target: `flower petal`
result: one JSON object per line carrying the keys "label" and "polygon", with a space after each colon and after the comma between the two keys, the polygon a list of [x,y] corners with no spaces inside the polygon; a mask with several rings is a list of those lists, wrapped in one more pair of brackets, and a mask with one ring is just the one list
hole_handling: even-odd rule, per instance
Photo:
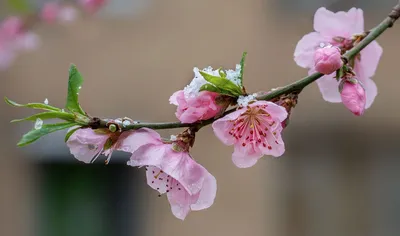
{"label": "flower petal", "polygon": [[265,101],[259,101],[253,104],[267,105],[267,107],[265,109],[270,115],[281,122],[285,120],[287,118],[288,114],[285,108],[274,103]]}
{"label": "flower petal", "polygon": [[168,200],[170,204],[172,213],[179,219],[184,220],[189,212],[190,212],[190,206],[196,199],[183,189],[181,190],[175,190],[168,193],[167,194]]}
{"label": "flower petal", "polygon": [[355,33],[363,33],[364,29],[363,11],[360,9],[352,8],[347,12],[341,11],[334,13],[321,6],[316,12],[314,16],[314,30],[324,35],[333,37],[336,36],[349,37]]}
{"label": "flower petal", "polygon": [[203,185],[198,197],[197,201],[193,204],[191,205],[191,209],[196,211],[198,210],[202,210],[210,207],[214,202],[215,196],[216,198],[217,187],[217,183],[215,177],[208,172],[207,172],[204,180]]}
{"label": "flower petal", "polygon": [[170,148],[165,145],[164,145],[145,144],[137,149],[137,150],[133,152],[131,157],[127,164],[131,166],[153,166],[157,167],[161,169],[161,164],[162,162],[167,148]]}
{"label": "flower petal", "polygon": [[239,145],[235,145],[233,154],[232,155],[232,160],[235,165],[240,168],[247,168],[252,166],[256,164],[259,158],[260,159],[262,157],[262,153],[261,152],[259,153],[252,152],[247,149],[243,148]]}
{"label": "flower petal", "polygon": [[374,75],[379,63],[380,58],[383,52],[383,50],[381,46],[375,41],[373,41],[366,47],[361,51],[361,60],[362,61],[358,62],[365,75],[368,77],[372,77]]}
{"label": "flower petal", "polygon": [[374,101],[374,100],[378,93],[376,84],[375,83],[372,79],[366,79],[363,84],[365,88],[366,92],[366,104],[365,108],[367,109],[371,106]]}
{"label": "flower petal", "polygon": [[310,68],[314,66],[314,54],[317,47],[319,47],[320,43],[324,42],[324,38],[322,37],[320,33],[314,32],[313,32],[303,36],[297,44],[295,50],[294,55],[294,59],[298,66],[305,68]]}
{"label": "flower petal", "polygon": [[115,149],[118,150],[131,153],[135,152],[138,148],[144,145],[149,144],[156,144],[154,145],[162,144],[161,138],[159,134],[155,131],[151,129],[145,128],[141,128],[137,130],[127,131],[123,132],[119,138],[118,141],[115,146]]}
{"label": "flower petal", "polygon": [[236,111],[226,115],[223,117],[213,122],[212,126],[214,133],[220,141],[226,145],[232,145],[236,142],[235,138],[231,135],[229,133],[233,126],[233,123],[230,121],[237,119],[244,111],[245,113],[245,109],[240,109]]}
{"label": "flower petal", "polygon": [[[316,81],[318,85],[320,91],[322,95],[324,100],[329,102],[336,103],[340,103],[341,101],[341,97],[338,89],[339,83],[334,77],[336,73],[333,73],[329,75],[326,75],[322,77]],[[309,74],[310,75],[316,71],[310,69]]]}

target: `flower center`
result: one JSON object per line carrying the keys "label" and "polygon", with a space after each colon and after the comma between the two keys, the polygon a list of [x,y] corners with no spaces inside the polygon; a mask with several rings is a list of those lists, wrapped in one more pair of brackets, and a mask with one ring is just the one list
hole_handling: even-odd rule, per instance
{"label": "flower center", "polygon": [[252,145],[261,146],[265,148],[272,149],[271,142],[276,142],[274,143],[279,144],[276,137],[277,133],[276,130],[278,126],[276,125],[276,121],[273,120],[271,116],[265,109],[268,105],[258,105],[253,107],[247,106],[246,111],[239,116],[236,120],[230,120],[233,124],[229,134],[233,136],[244,147],[247,145]]}

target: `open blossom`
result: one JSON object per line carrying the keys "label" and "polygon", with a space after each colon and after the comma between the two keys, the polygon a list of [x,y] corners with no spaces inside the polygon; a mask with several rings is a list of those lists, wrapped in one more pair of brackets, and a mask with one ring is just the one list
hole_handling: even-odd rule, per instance
{"label": "open blossom", "polygon": [[341,95],[342,101],[345,106],[354,114],[358,116],[362,115],[364,113],[366,102],[366,98],[365,91],[363,87],[358,80],[357,80],[353,78],[350,82],[349,80],[342,81],[343,85],[342,84]]}
{"label": "open blossom", "polygon": [[[340,12],[334,13],[324,8],[319,8],[316,12],[314,18],[314,28],[315,32],[310,33],[304,36],[297,44],[294,55],[294,59],[299,66],[310,69],[308,74],[311,74],[317,70],[314,67],[314,55],[317,49],[325,45],[332,45],[339,48],[344,52],[352,48],[353,44],[352,35],[357,34],[364,33],[364,26],[363,11],[360,9],[352,8],[347,12]],[[366,108],[370,107],[374,100],[377,94],[377,88],[374,82],[371,78],[375,72],[382,53],[382,49],[375,40],[361,51],[359,55],[355,57],[355,64],[353,69],[356,74],[358,79],[362,82],[365,88],[366,98]],[[342,100],[338,88],[339,82],[334,79],[334,73],[329,75],[324,76],[316,81],[323,96],[324,100],[331,102],[341,102]]]}
{"label": "open blossom", "polygon": [[114,150],[119,150],[124,151],[122,147],[126,146],[125,142],[126,138],[130,136],[134,131],[127,131],[122,133],[118,132],[112,132],[107,129],[100,129],[94,130],[90,128],[81,128],[76,131],[71,135],[66,143],[69,148],[71,153],[76,159],[85,163],[92,163],[102,154],[108,156],[106,163],[108,163]]}
{"label": "open blossom", "polygon": [[170,103],[177,106],[176,116],[181,122],[186,123],[193,123],[200,120],[205,120],[213,117],[219,113],[222,107],[216,103],[216,98],[218,94],[213,92],[205,91],[200,92],[197,96],[191,97],[186,98],[183,90],[179,90],[173,94],[170,98]]}
{"label": "open blossom", "polygon": [[147,184],[161,195],[165,193],[171,206],[172,213],[179,219],[184,220],[188,213],[192,210],[196,211],[208,208],[213,204],[216,194],[217,187],[215,178],[202,166],[194,161],[186,150],[176,150],[173,145],[179,145],[179,143],[164,143],[158,133],[145,127],[136,131],[128,137],[124,145],[121,146],[121,150],[133,153],[127,165],[141,167],[146,165],[146,170]]}
{"label": "open blossom", "polygon": [[285,149],[284,143],[281,136],[281,132],[283,129],[281,124],[287,117],[288,113],[284,108],[271,102],[263,101],[257,101],[239,109],[215,121],[212,126],[215,134],[225,145],[234,145],[234,151],[232,155],[232,159],[235,165],[241,168],[245,168],[253,166],[263,155],[271,155],[275,157],[281,156],[284,153]]}
{"label": "open blossom", "polygon": [[335,71],[339,69],[343,66],[343,62],[341,58],[340,49],[336,47],[328,46],[327,47],[319,48],[316,51],[314,55],[315,69],[319,72],[323,74],[327,74],[328,75],[335,72]]}

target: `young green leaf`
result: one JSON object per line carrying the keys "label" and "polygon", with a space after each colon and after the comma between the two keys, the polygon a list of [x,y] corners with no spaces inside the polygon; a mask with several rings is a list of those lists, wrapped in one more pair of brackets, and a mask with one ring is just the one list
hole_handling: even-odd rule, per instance
{"label": "young green leaf", "polygon": [[28,0],[7,0],[7,3],[11,11],[19,13],[26,13],[31,11],[31,8]]}
{"label": "young green leaf", "polygon": [[227,79],[211,75],[208,74],[202,71],[200,71],[200,73],[204,78],[205,80],[209,82],[217,88],[222,91],[226,91],[229,92],[229,95],[238,96],[242,95],[243,94],[242,90],[239,86],[235,84],[231,81]]}
{"label": "young green leaf", "polygon": [[42,112],[44,113],[39,113],[25,118],[12,120],[11,123],[25,121],[34,121],[39,118],[43,120],[49,119],[53,119],[57,118],[62,120],[71,121],[73,122],[74,120],[74,115],[69,113],[63,112]]}
{"label": "young green leaf", "polygon": [[50,133],[60,130],[66,129],[76,125],[75,123],[71,122],[64,122],[66,123],[47,124],[43,125],[40,129],[34,129],[25,134],[18,143],[17,145],[20,146],[25,146],[29,144]]}
{"label": "young green leaf", "polygon": [[240,69],[240,75],[239,80],[240,78],[241,85],[243,85],[243,76],[245,63],[245,59],[247,54],[247,52],[243,52],[242,57],[240,63],[241,68]]}
{"label": "young green leaf", "polygon": [[79,103],[78,96],[79,98],[79,92],[81,88],[83,81],[83,79],[81,75],[74,64],[70,65],[69,73],[68,90],[66,108],[72,112],[81,113],[79,114],[85,115],[85,113],[82,109]]}
{"label": "young green leaf", "polygon": [[10,105],[12,106],[19,107],[26,107],[35,109],[39,109],[48,111],[52,111],[61,112],[61,109],[48,105],[40,103],[35,103],[19,104],[11,100],[10,100],[6,97],[4,97],[5,102]]}
{"label": "young green leaf", "polygon": [[211,84],[205,84],[201,86],[199,90],[200,91],[208,91],[212,92],[221,93],[222,91],[213,85]]}
{"label": "young green leaf", "polygon": [[67,142],[72,134],[76,131],[82,127],[79,127],[81,126],[77,127],[73,129],[72,129],[69,131],[67,133],[65,137],[64,141]]}

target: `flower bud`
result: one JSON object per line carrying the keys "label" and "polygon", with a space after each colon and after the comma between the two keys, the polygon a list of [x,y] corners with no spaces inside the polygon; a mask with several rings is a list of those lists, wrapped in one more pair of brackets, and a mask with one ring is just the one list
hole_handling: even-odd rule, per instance
{"label": "flower bud", "polygon": [[336,47],[332,46],[328,46],[321,48],[317,49],[314,55],[315,70],[323,74],[330,74],[341,68],[343,66],[343,62],[341,58],[340,49]]}
{"label": "flower bud", "polygon": [[60,7],[58,4],[59,3],[49,2],[44,5],[42,10],[41,13],[41,19],[47,23],[54,23],[57,19],[61,8]]}
{"label": "flower bud", "polygon": [[364,112],[366,104],[366,97],[365,90],[361,82],[354,78],[350,79],[346,79],[342,80],[339,86],[339,90],[341,94],[342,103],[354,114],[358,116],[361,116]]}

